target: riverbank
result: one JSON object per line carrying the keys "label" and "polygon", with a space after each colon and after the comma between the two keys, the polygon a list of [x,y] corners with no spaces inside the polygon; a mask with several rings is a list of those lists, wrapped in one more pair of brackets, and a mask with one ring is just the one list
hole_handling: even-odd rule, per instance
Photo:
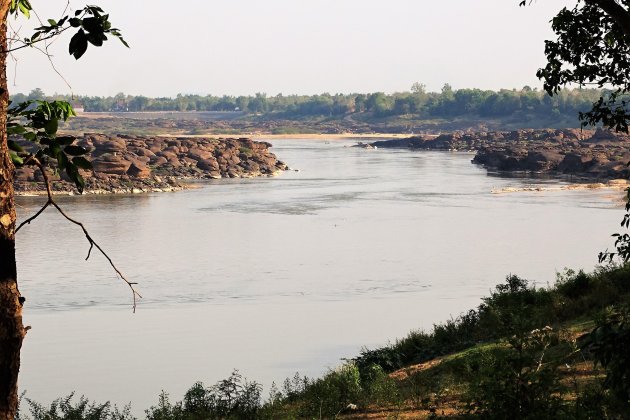
{"label": "riverbank", "polygon": [[[590,273],[565,270],[554,284],[543,288],[515,275],[509,275],[504,282],[493,288],[477,307],[425,330],[416,330],[386,346],[373,349],[363,348],[357,356],[318,377],[307,377],[298,373],[285,379],[281,386],[273,385],[265,397],[262,384],[248,379],[236,370],[212,386],[196,381],[180,402],[164,391],[154,397],[152,406],[143,406],[145,419],[240,418],[254,419],[301,418],[383,419],[398,418],[507,418],[520,410],[529,418],[623,419],[630,406],[625,394],[616,391],[627,390],[624,373],[628,333],[626,305],[630,294],[628,267],[609,266]],[[27,399],[21,409],[57,418],[60,407],[73,407],[82,419],[87,417],[87,399],[73,400],[72,394],[50,405],[38,406]],[[117,408],[105,405],[113,411],[100,419],[136,420],[129,408],[121,414]],[[190,404],[191,394],[205,404]]]}
{"label": "riverbank", "polygon": [[[208,179],[231,178],[248,178],[262,176],[273,176],[289,168],[270,151],[271,144],[246,138],[219,138],[149,137],[125,135],[108,136],[101,134],[85,134],[75,142],[89,151],[86,158],[92,162],[93,170],[81,170],[81,174],[85,180],[85,194],[131,194],[153,192],[178,191],[189,187],[190,181]],[[24,167],[17,170],[15,182],[16,195],[32,195],[45,194],[46,190],[42,174],[33,167]],[[57,174],[53,167],[48,174],[53,192],[61,194],[76,194],[77,190],[64,173]]]}
{"label": "riverbank", "polygon": [[[371,350],[364,348],[358,356],[317,379],[299,378],[285,381],[285,386],[259,407],[262,412],[271,412],[270,417],[321,417],[357,419],[362,418],[506,418],[520,411],[530,418],[625,418],[629,408],[623,361],[627,359],[624,343],[628,341],[627,308],[629,294],[627,266],[607,266],[590,273],[567,270],[558,276],[556,283],[543,288],[515,275],[508,275],[505,282],[496,286],[478,307],[434,326],[431,330],[416,330],[386,346]],[[582,417],[574,415],[579,412],[589,413]]]}
{"label": "riverbank", "polygon": [[607,189],[614,191],[620,192],[618,199],[622,202],[625,195],[621,194],[622,191],[626,191],[630,185],[630,181],[623,179],[614,179],[604,183],[579,183],[551,186],[543,186],[537,185],[518,187],[507,187],[494,189],[490,192],[493,194],[500,194],[520,192],[537,192],[560,191],[575,191],[584,190]]}
{"label": "riverbank", "polygon": [[[597,190],[568,194],[535,193],[491,195],[490,189],[521,185],[521,180],[489,176],[471,164],[469,154],[438,152],[416,153],[356,150],[315,140],[277,141],[271,151],[300,170],[269,179],[207,181],[204,188],[170,194],[151,194],[62,197],[57,201],[68,215],[82,222],[144,296],[133,316],[129,296],[101,257],[82,262],[88,247],[80,229],[64,222],[55,211],[45,212],[33,226],[20,230],[21,291],[27,298],[32,333],[25,348],[21,384],[28,398],[46,403],[73,390],[100,401],[110,400],[121,406],[133,400],[132,411],[144,419],[144,409],[156,404],[161,388],[170,393],[173,402],[181,399],[189,386],[199,379],[209,385],[229,376],[232,368],[265,385],[265,397],[273,380],[282,388],[282,381],[297,371],[314,379],[359,352],[362,344],[376,349],[416,328],[427,328],[477,305],[481,297],[510,271],[543,285],[554,281],[556,269],[566,266],[592,268],[598,251],[612,244],[610,237],[622,215]],[[22,197],[17,200],[20,220],[35,214],[43,204],[41,199]],[[64,257],[55,246],[63,237]],[[444,237],[462,237],[461,241],[445,241]],[[119,348],[129,349],[121,359]],[[163,360],[175,360],[166,369]],[[186,357],[173,357],[185,349]]]}

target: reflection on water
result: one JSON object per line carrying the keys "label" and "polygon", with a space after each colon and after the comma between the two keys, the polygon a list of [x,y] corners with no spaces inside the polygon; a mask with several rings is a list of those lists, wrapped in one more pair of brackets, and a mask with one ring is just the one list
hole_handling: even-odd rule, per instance
{"label": "reflection on water", "polygon": [[[344,357],[352,357],[362,345],[381,345],[413,328],[423,328],[473,306],[510,272],[544,285],[554,280],[555,272],[566,266],[593,268],[597,252],[609,246],[609,233],[616,228],[621,213],[609,201],[610,191],[567,191],[490,194],[496,189],[551,181],[487,176],[485,170],[470,164],[471,154],[461,153],[347,149],[348,142],[282,141],[275,143],[274,152],[300,172],[291,171],[272,179],[215,180],[189,191],[151,195],[65,197],[58,199],[72,216],[85,222],[94,237],[145,296],[136,315],[130,312],[130,293],[99,254],[84,262],[88,247],[81,232],[50,211],[19,233],[20,288],[27,298],[26,322],[33,325],[25,344],[22,385],[35,400],[45,400],[76,390],[93,398],[124,403],[133,400],[136,413],[154,403],[162,388],[179,397],[196,379],[212,383],[239,367],[244,375],[268,385],[297,371],[315,376]],[[42,199],[24,197],[18,201],[21,219],[36,211]]]}

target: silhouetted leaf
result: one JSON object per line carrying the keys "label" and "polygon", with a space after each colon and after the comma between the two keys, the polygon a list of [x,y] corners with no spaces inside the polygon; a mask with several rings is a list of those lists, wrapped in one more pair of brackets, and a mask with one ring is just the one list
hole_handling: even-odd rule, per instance
{"label": "silhouetted leaf", "polygon": [[87,49],[88,45],[88,40],[85,32],[81,28],[71,39],[69,46],[69,53],[74,56],[75,59],[78,59],[83,56]]}
{"label": "silhouetted leaf", "polygon": [[80,156],[85,154],[88,152],[84,147],[80,146],[73,145],[69,145],[64,148],[64,152],[68,155],[73,156]]}
{"label": "silhouetted leaf", "polygon": [[93,167],[92,163],[85,158],[80,156],[79,157],[75,157],[72,159],[72,163],[78,167],[78,168],[86,170],[91,170]]}
{"label": "silhouetted leaf", "polygon": [[75,137],[71,136],[58,136],[60,137],[56,137],[56,141],[58,144],[66,146],[72,144],[76,139]]}

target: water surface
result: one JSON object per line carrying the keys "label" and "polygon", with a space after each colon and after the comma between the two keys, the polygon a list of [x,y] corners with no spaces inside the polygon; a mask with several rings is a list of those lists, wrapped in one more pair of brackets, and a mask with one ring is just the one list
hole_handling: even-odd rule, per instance
{"label": "water surface", "polygon": [[[266,385],[299,372],[314,376],[356,354],[363,345],[374,347],[406,334],[410,329],[424,328],[477,305],[480,298],[512,272],[543,286],[554,281],[556,272],[566,267],[592,269],[599,251],[611,245],[609,234],[615,230],[623,211],[613,205],[608,190],[491,194],[492,189],[558,182],[488,176],[485,170],[470,164],[472,154],[460,153],[354,149],[349,141],[278,140],[273,152],[300,172],[291,171],[275,178],[213,181],[185,192],[130,196],[59,197],[59,201],[69,214],[80,220],[143,294],[137,313],[132,315],[130,292],[97,253],[84,262],[88,249],[83,233],[51,210],[18,234],[18,261],[21,292],[26,296],[25,322],[33,326],[24,344],[21,386],[34,400],[47,401],[75,390],[94,399],[124,404],[131,401],[137,414],[155,402],[162,388],[177,398],[198,379],[210,384],[229,375],[233,368]],[[36,211],[42,199],[23,197],[18,202],[21,219]]]}

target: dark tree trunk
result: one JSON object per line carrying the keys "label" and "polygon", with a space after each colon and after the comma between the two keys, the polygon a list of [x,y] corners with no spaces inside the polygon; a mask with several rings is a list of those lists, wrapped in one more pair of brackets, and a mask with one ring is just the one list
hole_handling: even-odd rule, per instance
{"label": "dark tree trunk", "polygon": [[7,47],[7,14],[10,0],[0,0],[0,7],[0,187],[0,420],[14,420],[18,405],[18,390],[17,383],[20,364],[20,350],[26,332],[22,323],[22,305],[23,301],[18,290],[15,251],[15,226],[16,218],[13,187],[14,167],[10,158],[8,149],[6,127],[8,96],[6,69]]}

